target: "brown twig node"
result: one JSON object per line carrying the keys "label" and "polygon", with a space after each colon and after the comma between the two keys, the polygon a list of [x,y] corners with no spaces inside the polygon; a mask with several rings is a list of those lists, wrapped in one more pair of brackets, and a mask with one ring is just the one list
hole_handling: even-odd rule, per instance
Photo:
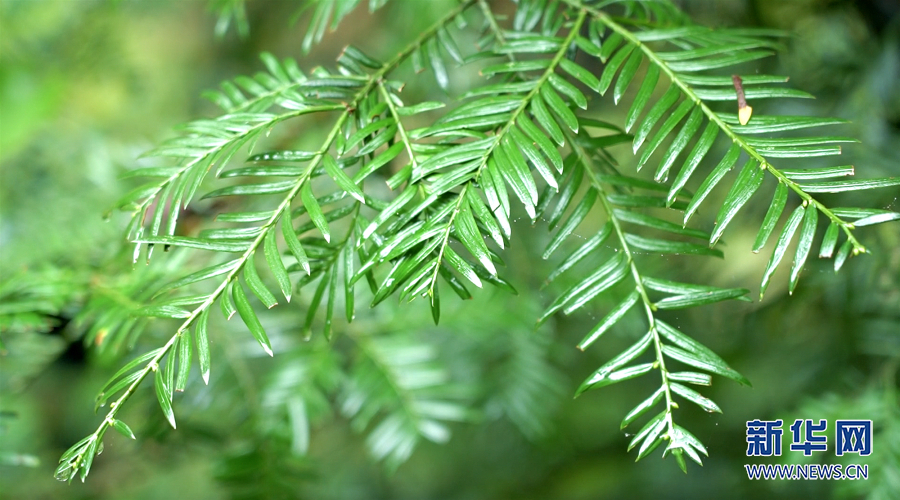
{"label": "brown twig node", "polygon": [[736,75],[732,75],[732,80],[737,94],[738,110],[739,123],[742,125],[746,125],[749,121],[752,115],[753,108],[747,104],[743,89],[741,76]]}

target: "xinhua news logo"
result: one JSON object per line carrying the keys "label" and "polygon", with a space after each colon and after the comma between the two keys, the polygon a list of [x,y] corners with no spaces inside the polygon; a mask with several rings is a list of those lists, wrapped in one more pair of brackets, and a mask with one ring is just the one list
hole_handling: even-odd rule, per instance
{"label": "xinhua news logo", "polygon": [[[844,455],[855,454],[861,457],[869,456],[872,452],[872,420],[836,420],[833,433],[828,433],[828,422],[823,419],[816,421],[812,419],[796,419],[788,428],[792,437],[789,452],[801,452],[808,457],[814,452],[825,452],[828,448],[828,439],[833,435],[835,455],[839,457]],[[815,480],[824,479],[868,479],[868,465],[863,464],[839,465],[806,464],[798,465],[790,465],[746,464],[745,468],[749,479]],[[773,421],[755,420],[747,422],[746,440],[748,457],[782,456],[783,419]]]}

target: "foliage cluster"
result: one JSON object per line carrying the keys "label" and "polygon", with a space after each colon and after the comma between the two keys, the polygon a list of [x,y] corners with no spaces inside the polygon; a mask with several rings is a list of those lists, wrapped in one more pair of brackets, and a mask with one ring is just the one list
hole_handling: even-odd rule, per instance
{"label": "foliage cluster", "polygon": [[[839,271],[849,257],[867,252],[855,229],[900,219],[900,214],[885,209],[835,206],[833,193],[898,187],[900,177],[856,178],[854,166],[822,166],[854,138],[816,132],[842,119],[755,113],[747,121],[736,112],[741,99],[732,74],[741,75],[743,97],[752,104],[771,99],[805,99],[813,96],[785,86],[786,76],[753,74],[751,63],[778,51],[786,35],[770,29],[699,27],[669,2],[520,0],[507,18],[486,0],[465,0],[450,8],[398,52],[381,61],[353,45],[342,49],[334,65],[304,71],[296,61],[262,53],[263,71],[224,82],[207,96],[222,110],[218,118],[191,121],[146,155],[146,166],[128,171],[125,179],[144,179],[114,205],[132,215],[127,230],[133,262],[150,261],[114,293],[93,295],[79,316],[85,342],[110,357],[128,350],[157,318],[177,321],[167,341],[127,362],[99,391],[94,409],[109,407],[100,426],[61,456],[57,479],[86,478],[109,429],[136,438],[119,414],[145,381],[151,382],[164,417],[174,429],[176,395],[200,380],[215,385],[213,350],[222,320],[241,321],[265,355],[288,358],[256,403],[262,410],[261,428],[290,437],[290,452],[302,457],[309,447],[311,427],[335,409],[365,436],[369,454],[395,468],[409,457],[419,441],[447,442],[451,423],[482,418],[475,405],[507,416],[528,436],[544,434],[552,411],[540,403],[549,394],[568,391],[564,376],[547,365],[541,341],[523,324],[498,334],[489,348],[473,349],[464,339],[447,341],[471,366],[449,368],[422,332],[392,330],[392,316],[408,311],[386,303],[424,298],[436,325],[450,300],[476,298],[485,285],[517,294],[502,272],[519,218],[546,221],[552,232],[537,257],[554,262],[550,273],[534,279],[553,296],[534,317],[539,324],[601,302],[605,309],[576,346],[584,351],[618,325],[631,340],[573,391],[578,394],[649,374],[659,381],[651,392],[633,401],[619,428],[635,429],[628,447],[640,461],[660,446],[686,472],[686,457],[700,464],[707,447],[676,420],[680,406],[689,403],[714,413],[721,407],[692,386],[709,386],[715,374],[748,386],[750,382],[713,351],[677,327],[665,313],[731,300],[750,301],[750,290],[674,281],[654,261],[674,254],[685,265],[725,256],[723,237],[733,221],[753,226],[757,235],[749,250],[770,254],[759,288],[760,300],[781,266],[793,293],[812,251]],[[50,278],[58,287],[35,286],[25,277],[3,285],[4,320],[10,332],[46,329],[87,277]],[[358,0],[316,1],[301,48],[309,50],[358,6]],[[214,2],[220,32],[249,30],[243,1]],[[482,394],[472,394],[450,372],[473,367],[498,366]],[[622,126],[587,111],[604,95],[628,110]],[[652,180],[628,172],[609,149],[630,144],[636,170],[648,167]],[[449,92],[445,101],[411,101],[415,85],[436,85]],[[757,197],[771,200],[764,216],[755,221],[737,214]],[[197,230],[182,224],[189,209],[215,214]],[[238,458],[227,480],[239,483],[246,464],[259,462],[251,452]],[[477,72],[482,77],[463,90],[453,86],[456,71]],[[295,328],[267,327],[266,314],[294,316]],[[693,218],[705,209],[716,215],[710,232]],[[401,81],[394,75],[407,65],[417,74]],[[585,235],[582,243],[572,246],[572,234]],[[377,309],[358,314],[362,302]],[[158,266],[160,250],[172,253]],[[372,12],[387,2],[370,1]]]}

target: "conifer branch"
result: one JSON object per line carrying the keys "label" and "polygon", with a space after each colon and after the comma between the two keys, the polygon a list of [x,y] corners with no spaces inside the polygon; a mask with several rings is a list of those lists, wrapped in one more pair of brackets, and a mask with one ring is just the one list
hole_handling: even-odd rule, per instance
{"label": "conifer branch", "polygon": [[852,245],[854,254],[865,253],[866,249],[856,238],[852,232],[854,228],[853,224],[843,220],[835,214],[827,207],[801,188],[800,184],[791,180],[765,158],[716,113],[712,111],[709,107],[679,75],[672,71],[668,64],[659,58],[656,52],[636,38],[630,30],[626,29],[609,15],[596,9],[582,5],[579,0],[563,0],[574,6],[579,6],[589,12],[595,18],[623,37],[642,51],[652,63],[659,67],[674,84],[678,86],[685,95],[699,107],[707,118],[718,126],[732,142],[736,144],[749,155],[759,162],[760,166],[774,176],[780,183],[784,184],[801,197],[804,205],[812,204],[832,221],[840,226]]}
{"label": "conifer branch", "polygon": [[[649,331],[653,338],[654,351],[661,379],[661,388],[664,392],[667,434],[674,433],[672,411],[676,406],[672,398],[665,361],[662,351],[662,344],[657,330],[655,313],[656,307],[650,299],[644,285],[642,276],[635,261],[631,247],[626,238],[621,222],[608,198],[606,187],[597,176],[595,172],[596,168],[592,159],[567,131],[571,146],[590,181],[596,190],[604,212],[612,226],[618,244],[624,255],[642,304],[642,308],[648,323]],[[578,348],[584,350],[583,345]]]}
{"label": "conifer branch", "polygon": [[[82,481],[86,478],[94,457],[98,450],[106,430],[112,427],[119,429],[126,425],[116,418],[121,408],[130,398],[150,372],[159,372],[161,362],[199,317],[208,315],[210,306],[217,301],[235,280],[283,214],[289,213],[289,207],[315,170],[320,165],[359,103],[373,92],[387,74],[407,58],[427,40],[436,35],[439,30],[470,6],[476,0],[468,0],[449,12],[404,49],[368,77],[366,83],[346,105],[328,134],[322,146],[303,173],[294,182],[293,186],[264,224],[258,236],[254,239],[215,290],[196,308],[191,312],[164,346],[139,357],[121,370],[122,375],[134,367],[146,362],[144,367],[127,378],[130,382],[125,390],[110,406],[110,410],[98,428],[92,434],[69,449],[61,458],[56,473],[57,479],[68,481],[80,472]],[[172,387],[160,386],[161,377],[157,375],[157,390],[161,405],[170,423],[175,427],[174,415],[171,409]],[[337,106],[323,106],[318,111],[333,111]],[[157,241],[138,239],[137,243],[153,243]],[[267,352],[272,355],[271,349],[261,341]],[[312,112],[307,109],[295,112],[301,114]],[[194,165],[190,163],[182,172]],[[133,435],[130,430],[126,433]]]}

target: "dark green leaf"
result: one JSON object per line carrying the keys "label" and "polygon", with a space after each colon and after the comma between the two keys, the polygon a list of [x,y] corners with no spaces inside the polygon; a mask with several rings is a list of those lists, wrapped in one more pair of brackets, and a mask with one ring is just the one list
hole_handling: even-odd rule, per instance
{"label": "dark green leaf", "polygon": [[600,174],[595,176],[602,182],[613,185],[620,186],[624,186],[633,188],[664,192],[668,189],[665,186],[654,182],[628,176],[620,175],[614,175]]}
{"label": "dark green leaf", "polygon": [[253,240],[263,232],[263,227],[238,227],[236,228],[221,228],[207,229],[200,232],[199,238],[211,240]]}
{"label": "dark green leaf", "polygon": [[598,369],[587,379],[581,385],[576,392],[576,396],[590,389],[594,388],[595,384],[603,382],[614,372],[628,363],[632,361],[644,353],[651,344],[653,339],[653,333],[649,332],[634,344]]}
{"label": "dark green leaf", "polygon": [[[130,361],[116,372],[106,383],[101,389],[98,396],[98,399],[103,396],[109,397],[114,391],[109,390],[116,382],[122,376],[155,357],[161,352],[161,347],[150,351]],[[138,371],[137,374],[140,375],[140,371]]]}
{"label": "dark green leaf", "polygon": [[893,212],[880,209],[851,207],[836,207],[831,209],[832,213],[838,217],[856,219],[867,218],[873,216],[887,214],[892,214]]}
{"label": "dark green leaf", "polygon": [[691,216],[696,212],[702,202],[729,170],[733,167],[741,153],[741,148],[734,143],[720,162],[704,181],[693,198],[692,198],[685,211],[684,220],[684,224],[686,225]]}
{"label": "dark green leaf", "polygon": [[155,244],[181,247],[194,248],[204,250],[222,252],[231,252],[238,253],[246,251],[249,246],[249,242],[237,242],[175,236],[156,236],[139,238],[133,242],[138,243]]}
{"label": "dark green leaf", "polygon": [[573,295],[571,299],[565,306],[564,313],[568,315],[578,309],[598,295],[619,282],[627,275],[628,268],[627,263],[623,260],[612,271],[611,273],[597,280],[587,283],[585,288],[581,288],[577,290],[577,295]]}
{"label": "dark green leaf", "polygon": [[584,338],[577,346],[579,350],[584,350],[598,338],[621,319],[634,305],[640,299],[640,295],[636,289],[630,294],[602,319],[600,323],[595,326]]}
{"label": "dark green leaf", "polygon": [[754,115],[751,121],[746,125],[740,126],[736,114],[718,113],[721,118],[729,124],[734,132],[740,135],[749,134],[757,134],[777,132],[802,129],[828,125],[841,124],[846,123],[845,120],[830,118],[824,118],[800,116],[776,116]]}
{"label": "dark green leaf", "polygon": [[172,407],[172,390],[168,387],[166,385],[161,367],[157,366],[154,377],[156,395],[162,411],[167,420],[174,429],[176,428],[174,413]]}
{"label": "dark green leaf", "polygon": [[[641,196],[626,194],[620,194],[612,193],[607,195],[607,198],[610,203],[617,206],[629,208],[662,208],[666,207],[666,202],[665,198],[657,196]],[[687,205],[683,202],[676,201],[671,206],[677,210],[683,210]]]}
{"label": "dark green leaf", "polygon": [[820,258],[830,258],[833,254],[839,234],[840,227],[832,221],[828,227],[823,238],[819,255]]}
{"label": "dark green leaf", "polygon": [[546,104],[561,121],[564,125],[577,134],[579,126],[577,118],[562,98],[553,90],[552,86],[545,85],[540,87],[540,98],[537,96],[533,97],[536,101],[542,98]]}
{"label": "dark green leaf", "polygon": [[434,38],[425,43],[425,47],[436,81],[441,89],[447,90],[449,86],[449,80],[445,66],[436,41]]}
{"label": "dark green leaf", "polygon": [[599,92],[600,82],[590,71],[570,60],[564,58],[559,62],[562,69],[591,89]]}
{"label": "dark green leaf", "polygon": [[492,275],[496,275],[496,270],[491,260],[490,255],[480,232],[477,227],[467,199],[460,202],[461,207],[455,219],[455,223],[456,235],[463,244]]}
{"label": "dark green leaf", "polygon": [[330,341],[332,337],[331,328],[332,324],[335,299],[337,288],[337,283],[338,275],[337,270],[333,268],[329,273],[328,294],[326,305],[326,309],[325,318],[323,326],[323,334],[326,339]]}
{"label": "dark green leaf", "polygon": [[418,165],[412,176],[412,180],[416,181],[433,172],[449,166],[453,166],[480,159],[484,156],[487,150],[496,143],[495,137],[486,139],[474,141],[455,146],[435,155]]}
{"label": "dark green leaf", "polygon": [[466,99],[486,95],[515,94],[527,93],[533,89],[537,81],[525,81],[523,82],[513,82],[488,85],[470,90],[462,95],[459,99]]}
{"label": "dark green leaf", "polygon": [[538,320],[538,324],[542,323],[568,303],[573,302],[578,302],[583,304],[585,298],[591,294],[592,288],[599,284],[609,286],[615,283],[607,283],[608,278],[617,278],[620,273],[627,265],[622,253],[618,253],[611,258],[593,272],[579,282],[568,289],[561,295],[549,306]]}
{"label": "dark green leaf", "polygon": [[[598,91],[602,96],[609,87],[615,75],[628,57],[634,49],[634,45],[626,44],[609,61],[601,75]],[[604,51],[609,45],[608,41],[603,47]],[[637,58],[637,65],[640,61],[640,56],[638,53]]]}
{"label": "dark green leaf", "polygon": [[306,272],[309,276],[310,270],[309,260],[303,248],[298,239],[293,227],[290,215],[290,210],[287,206],[281,217],[282,235],[290,251],[297,261],[297,262]]}
{"label": "dark green leaf", "polygon": [[854,175],[854,170],[853,166],[839,166],[837,167],[831,167],[811,169],[797,169],[795,170],[783,169],[782,172],[786,177],[794,181],[815,180]]}
{"label": "dark green leaf", "polygon": [[622,221],[656,229],[680,235],[698,238],[706,240],[709,236],[706,232],[700,230],[685,228],[677,224],[638,212],[616,208],[612,210],[616,218]]}
{"label": "dark green leaf", "polygon": [[675,201],[676,197],[707,153],[717,137],[719,129],[715,123],[709,122],[694,147],[689,154],[682,167],[672,184],[667,196],[667,204],[670,206]]}
{"label": "dark green leaf", "polygon": [[[744,89],[744,93],[747,100],[755,99],[778,98],[815,98],[811,94],[796,89],[772,87],[749,87]],[[700,89],[694,88],[694,92],[700,99],[708,101],[734,101],[738,99],[734,89]]]}
{"label": "dark green leaf", "polygon": [[[679,75],[680,79],[687,84],[701,86],[725,86],[729,87],[733,86],[733,81],[731,77],[727,76],[688,75],[687,75]],[[790,79],[785,76],[761,75],[751,75],[747,76],[741,75],[743,86],[758,84],[777,83],[784,83]]]}
{"label": "dark green leaf", "polygon": [[758,165],[755,160],[750,160],[745,165],[735,181],[716,217],[716,226],[710,238],[710,246],[715,245],[722,235],[726,227],[738,212],[755,193],[761,185],[766,171]]}
{"label": "dark green leaf", "polygon": [[601,49],[599,47],[589,40],[580,36],[575,38],[575,42],[578,47],[587,54],[599,58],[601,54]]}
{"label": "dark green leaf", "polygon": [[546,69],[550,63],[550,59],[536,59],[534,60],[509,62],[487,66],[480,71],[480,75],[491,76],[500,73],[516,73],[533,71]]}
{"label": "dark green leaf", "polygon": [[833,136],[821,136],[817,137],[812,137],[771,138],[747,138],[746,142],[752,146],[757,147],[771,148],[786,147],[811,146],[816,146],[825,144],[844,143],[857,143],[860,141],[851,137]]}
{"label": "dark green leaf", "polygon": [[634,77],[637,70],[643,60],[643,54],[639,51],[634,51],[623,66],[616,83],[613,96],[615,104],[618,104]]}
{"label": "dark green leaf", "polygon": [[[531,111],[535,119],[546,131],[549,136],[561,147],[565,144],[563,133],[550,113],[539,95],[535,95],[532,99],[531,106]],[[521,119],[519,121],[525,121]]]}
{"label": "dark green leaf", "polygon": [[299,151],[284,150],[280,151],[270,151],[253,155],[246,160],[251,163],[258,162],[268,161],[281,162],[298,162],[302,163],[311,160],[316,157],[319,153],[306,151]]}
{"label": "dark green leaf", "polygon": [[404,148],[404,144],[401,142],[397,142],[370,161],[353,176],[352,183],[356,185],[371,174],[397,157]]}
{"label": "dark green leaf", "polygon": [[204,383],[208,385],[210,372],[210,350],[207,329],[207,325],[209,313],[209,308],[205,308],[198,317],[195,335],[199,362],[201,373]]}
{"label": "dark green leaf", "polygon": [[300,192],[303,205],[309,215],[310,219],[321,232],[326,242],[330,242],[330,233],[327,221],[311,189],[310,182],[306,181],[302,187]]}
{"label": "dark green leaf", "polygon": [[401,116],[408,116],[441,108],[445,107],[445,103],[434,101],[425,101],[412,106],[405,106],[396,108],[397,114]]}
{"label": "dark green leaf", "polygon": [[710,386],[712,382],[711,376],[707,374],[695,372],[674,372],[667,375],[667,379],[682,382],[690,383],[696,385]]}
{"label": "dark green leaf", "polygon": [[659,67],[652,63],[648,68],[642,83],[628,112],[626,118],[625,130],[629,132],[636,122],[638,117],[648,102],[656,86],[659,75]]}
{"label": "dark green leaf", "polygon": [[114,429],[124,436],[132,439],[136,439],[135,435],[128,425],[122,421],[117,419],[112,419],[112,425]]}
{"label": "dark green leaf", "polygon": [[548,244],[542,255],[542,259],[548,259],[567,237],[571,235],[587,216],[597,199],[597,191],[590,188],[587,192],[566,220],[566,221]]}
{"label": "dark green leaf", "polygon": [[[691,114],[664,154],[659,166],[653,178],[658,182],[663,182],[668,176],[668,172],[677,157],[698,130],[702,120],[702,113],[699,108],[695,107]],[[649,144],[645,154],[650,150]]]}
{"label": "dark green leaf", "polygon": [[[608,59],[620,45],[624,39],[623,35],[617,32],[614,32],[602,43],[600,54],[601,62],[606,63]],[[627,45],[633,49],[634,45]]]}
{"label": "dark green leaf", "polygon": [[[712,286],[692,284],[660,279],[647,276],[642,277],[643,284],[649,289],[668,294],[679,295],[687,295],[697,293],[704,293],[721,291],[725,289]],[[751,301],[750,298],[738,297],[738,300]]]}
{"label": "dark green leaf", "polygon": [[279,252],[276,240],[276,234],[274,230],[269,230],[265,236],[264,245],[264,253],[269,268],[278,283],[281,290],[287,302],[290,302],[292,288],[289,277]]}
{"label": "dark green leaf", "polygon": [[657,404],[663,399],[665,392],[665,386],[662,386],[650,396],[635,407],[624,417],[620,425],[620,431],[626,427],[632,422],[651,408]]}
{"label": "dark green leaf", "polygon": [[553,88],[560,93],[566,96],[580,108],[583,109],[587,109],[587,100],[580,90],[563,78],[552,72],[549,76],[548,80]]}
{"label": "dark green leaf", "polygon": [[771,51],[761,51],[745,50],[736,53],[687,61],[676,61],[668,62],[668,66],[671,70],[679,73],[684,72],[696,72],[736,65],[760,59],[772,55]]}
{"label": "dark green leaf", "polygon": [[176,376],[174,390],[182,393],[186,387],[192,361],[192,343],[190,329],[186,329],[181,332],[181,338],[178,344],[178,369]]}
{"label": "dark green leaf", "polygon": [[724,257],[721,251],[692,243],[672,241],[653,238],[647,238],[632,234],[625,234],[625,238],[627,243],[634,246],[639,249],[655,253],[661,253],[685,255],[710,255],[720,257]]}
{"label": "dark green leaf", "polygon": [[232,281],[228,283],[225,291],[221,296],[220,304],[222,312],[226,320],[230,320],[232,318],[236,311],[232,298],[233,293],[233,289],[235,281]]}
{"label": "dark green leaf", "polygon": [[[648,136],[654,126],[666,112],[678,99],[680,92],[675,85],[671,85],[664,95],[656,102],[645,117],[635,133],[633,148],[635,154]],[[626,125],[626,130],[630,130],[630,127]]]}
{"label": "dark green leaf", "polygon": [[[137,177],[147,177],[166,178],[175,176],[182,171],[182,167],[148,167],[146,168],[139,168],[128,171],[118,177],[121,180]],[[143,187],[148,187],[152,184],[148,184]]]}
{"label": "dark green leaf", "polygon": [[259,184],[242,184],[221,188],[206,194],[202,199],[206,199],[227,196],[237,196],[260,195],[284,193],[291,190],[296,185],[294,180]]}
{"label": "dark green leaf", "polygon": [[355,316],[354,309],[355,296],[354,291],[354,283],[353,279],[355,272],[354,266],[355,264],[352,246],[347,245],[341,255],[341,261],[344,281],[343,282],[344,287],[345,315],[348,323],[352,322]]}
{"label": "dark green leaf", "polygon": [[858,220],[853,223],[854,227],[859,227],[897,220],[900,220],[900,213],[890,212],[882,213],[869,216]]}
{"label": "dark green leaf", "polygon": [[[552,213],[548,217],[548,225],[550,229],[554,228],[560,220],[574,198],[576,192],[580,189],[582,180],[584,173],[584,169],[579,165],[574,165],[567,159],[568,177],[563,182],[563,188],[558,197],[556,205]],[[568,157],[572,160],[577,159],[574,154]]]}
{"label": "dark green leaf", "polygon": [[249,256],[243,268],[246,281],[251,290],[267,308],[271,308],[277,305],[277,301],[273,294],[270,292],[261,280],[257,272],[255,264],[255,252]]}
{"label": "dark green leaf", "polygon": [[339,187],[362,203],[365,203],[364,194],[349,176],[340,168],[332,157],[326,154],[323,158],[324,167],[326,171]]}
{"label": "dark green leaf", "polygon": [[613,226],[611,221],[607,221],[601,229],[567,257],[564,261],[557,266],[544,282],[542,288],[590,254],[602,244],[608,238],[612,231]]}
{"label": "dark green leaf", "polygon": [[784,184],[779,182],[776,188],[772,201],[761,226],[755,241],[752,251],[757,253],[764,247],[784,209],[788,194],[788,187]]}
{"label": "dark green leaf", "polygon": [[467,201],[474,214],[484,225],[494,240],[501,249],[505,247],[501,230],[494,216],[485,204],[475,189],[466,189],[466,195]]}
{"label": "dark green leaf", "polygon": [[263,166],[246,167],[224,171],[220,174],[219,178],[227,178],[251,176],[275,176],[296,177],[302,175],[305,170],[304,167],[287,165],[269,165]]}
{"label": "dark green leaf", "polygon": [[459,64],[463,64],[463,60],[457,47],[451,36],[444,25],[438,29],[437,38],[440,43],[451,57]]}
{"label": "dark green leaf", "polygon": [[721,413],[721,408],[711,400],[699,394],[699,393],[688,387],[677,383],[673,382],[669,384],[672,391],[676,393],[701,407],[706,411],[712,413]]}
{"label": "dark green leaf", "polygon": [[824,182],[816,184],[800,184],[799,188],[808,193],[833,193],[860,190],[867,190],[876,188],[887,187],[900,186],[900,177],[887,177],[889,178],[871,179],[866,179]]}
{"label": "dark green leaf", "polygon": [[453,268],[467,279],[480,288],[482,287],[482,283],[472,266],[448,246],[444,248],[444,255],[446,260]]}
{"label": "dark green leaf", "polygon": [[515,144],[522,152],[553,190],[558,190],[558,184],[554,175],[548,164],[533,143],[520,131],[518,127],[513,126],[508,129],[509,136]]}
{"label": "dark green leaf", "polygon": [[658,436],[662,429],[665,425],[666,421],[665,417],[668,413],[668,409],[661,412],[648,421],[637,434],[634,435],[628,446],[627,450],[629,451],[640,442],[648,438],[651,444],[656,440],[654,436]]}
{"label": "dark green leaf", "polygon": [[134,311],[134,315],[139,316],[145,316],[174,319],[185,318],[190,316],[191,312],[182,308],[169,305],[162,305],[158,306],[147,306]]}
{"label": "dark green leaf", "polygon": [[692,117],[694,122],[689,125],[696,131],[696,127],[699,126],[700,117],[693,103],[688,100],[683,100],[668,117],[664,122],[653,138],[649,141],[640,158],[637,165],[638,171],[647,162],[652,154],[677,125],[686,114],[693,109]]}
{"label": "dark green leaf", "polygon": [[591,378],[592,384],[589,389],[595,389],[633,378],[647,373],[653,369],[655,363],[645,363],[628,367],[612,372],[601,378],[596,374]]}
{"label": "dark green leaf", "polygon": [[268,338],[258,318],[252,308],[240,284],[236,282],[232,291],[235,306],[240,316],[254,337],[260,344],[269,356],[273,356],[273,352]]}
{"label": "dark green leaf", "polygon": [[[511,140],[508,135],[501,139],[501,147],[506,160],[508,160],[509,172],[501,170],[502,173],[512,176],[515,181],[510,183],[515,186],[520,186],[516,190],[518,195],[520,190],[530,196],[531,205],[536,205],[538,202],[538,191],[528,166],[521,152]],[[498,157],[498,166],[501,166],[499,162],[501,157]],[[495,148],[495,155],[499,152]],[[533,218],[534,214],[528,213]]]}
{"label": "dark green leaf", "polygon": [[95,402],[95,412],[107,402],[111,398],[121,391],[129,387],[138,380],[142,378],[142,370],[138,370],[122,378],[114,377],[109,380],[103,390],[98,395]]}
{"label": "dark green leaf", "polygon": [[498,46],[494,49],[497,53],[504,54],[527,53],[549,53],[559,51],[561,39],[557,38],[535,36],[531,35],[526,37],[516,38],[507,40],[504,44]]}
{"label": "dark green leaf", "polygon": [[318,284],[308,308],[303,328],[303,338],[306,340],[310,340],[312,333],[312,324],[315,318],[316,313],[320,305],[326,289],[331,280],[329,275],[333,272],[333,268],[329,268],[322,277]]}
{"label": "dark green leaf", "polygon": [[839,271],[848,257],[852,248],[851,240],[846,240],[841,246],[835,258],[834,266],[835,272]]}
{"label": "dark green leaf", "polygon": [[789,284],[789,294],[792,294],[796,286],[801,271],[806,261],[811,248],[817,225],[818,213],[815,205],[809,204],[805,211],[797,248],[791,272]]}
{"label": "dark green leaf", "polygon": [[134,189],[115,202],[113,206],[119,209],[123,209],[141,200],[157,194],[160,190],[160,186],[156,182],[152,182]]}
{"label": "dark green leaf", "polygon": [[760,289],[760,301],[769,283],[769,280],[781,261],[795,231],[803,218],[805,210],[804,206],[798,206],[788,219],[783,228],[775,248],[764,273]]}
{"label": "dark green leaf", "polygon": [[543,133],[523,114],[517,119],[517,123],[527,135],[540,149],[556,168],[558,172],[562,173],[564,163],[557,149],[547,137],[544,133]]}
{"label": "dark green leaf", "polygon": [[406,189],[397,196],[366,228],[362,234],[362,239],[367,239],[382,225],[391,217],[398,212],[416,196],[416,189]]}
{"label": "dark green leaf", "polygon": [[769,158],[804,158],[841,155],[841,148],[838,146],[825,145],[825,146],[789,147],[766,148],[757,146],[756,151],[762,155]]}
{"label": "dark green leaf", "polygon": [[517,197],[522,203],[529,217],[533,220],[537,217],[534,210],[534,205],[537,197],[536,186],[532,191],[531,187],[534,183],[532,178],[530,184],[518,173],[518,171],[515,166],[507,156],[503,147],[496,147],[492,157],[488,162],[488,166],[494,181],[495,186],[501,183],[503,178],[510,185]]}
{"label": "dark green leaf", "polygon": [[663,352],[674,359],[696,367],[725,377],[747,386],[751,385],[747,379],[727,365],[719,356],[705,346],[662,321],[657,319],[658,332],[681,349],[675,349],[663,344]]}
{"label": "dark green leaf", "polygon": [[749,294],[749,290],[741,288],[733,288],[731,289],[721,289],[713,291],[698,292],[668,297],[656,302],[655,305],[658,309],[681,309],[714,303],[726,300],[739,298]]}
{"label": "dark green leaf", "polygon": [[274,211],[259,211],[255,212],[230,212],[217,214],[215,220],[219,222],[239,222],[237,223],[267,221],[274,215]]}

